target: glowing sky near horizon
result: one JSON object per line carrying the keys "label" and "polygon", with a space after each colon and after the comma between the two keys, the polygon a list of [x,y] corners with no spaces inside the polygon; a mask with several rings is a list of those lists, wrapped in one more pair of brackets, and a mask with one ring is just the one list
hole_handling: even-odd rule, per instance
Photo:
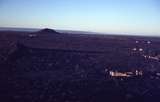
{"label": "glowing sky near horizon", "polygon": [[159,35],[160,37],[160,0],[0,0],[0,27],[14,27],[37,28],[44,28],[48,27],[48,28],[76,30],[89,31],[101,32],[110,33],[133,34]]}

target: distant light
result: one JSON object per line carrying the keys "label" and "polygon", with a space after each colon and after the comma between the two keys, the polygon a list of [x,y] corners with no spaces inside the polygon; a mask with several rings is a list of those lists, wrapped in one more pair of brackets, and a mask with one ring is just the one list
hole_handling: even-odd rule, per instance
{"label": "distant light", "polygon": [[139,43],[139,41],[136,41],[136,43]]}
{"label": "distant light", "polygon": [[136,70],[135,72],[136,76],[142,76],[143,74],[143,72],[141,71]]}
{"label": "distant light", "polygon": [[138,49],[136,48],[131,49],[134,51],[135,51]]}
{"label": "distant light", "polygon": [[105,69],[105,72],[108,72],[108,69]]}
{"label": "distant light", "polygon": [[109,72],[110,76],[114,76],[114,72],[112,71]]}
{"label": "distant light", "polygon": [[38,35],[34,34],[29,34],[29,37],[33,38],[31,37],[36,37]]}
{"label": "distant light", "polygon": [[146,55],[142,55],[146,58],[148,57]]}
{"label": "distant light", "polygon": [[136,72],[136,77],[138,74],[138,70],[136,70],[135,74]]}
{"label": "distant light", "polygon": [[139,48],[140,53],[142,51],[144,50],[141,48]]}
{"label": "distant light", "polygon": [[156,73],[157,76],[160,76],[160,73]]}
{"label": "distant light", "polygon": [[151,41],[147,41],[147,44],[151,44]]}
{"label": "distant light", "polygon": [[141,75],[142,77],[143,73],[142,71],[141,71],[139,71],[139,75]]}
{"label": "distant light", "polygon": [[132,75],[133,75],[133,72],[126,72],[127,74]]}

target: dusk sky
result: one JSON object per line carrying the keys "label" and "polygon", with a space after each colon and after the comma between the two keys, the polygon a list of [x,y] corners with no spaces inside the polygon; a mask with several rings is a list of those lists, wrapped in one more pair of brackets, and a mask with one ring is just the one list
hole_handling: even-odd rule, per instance
{"label": "dusk sky", "polygon": [[160,0],[0,0],[0,27],[14,27],[37,28],[47,28],[45,27],[56,29],[76,30],[89,31],[99,32],[123,34],[134,34],[158,35],[158,33],[160,37]]}

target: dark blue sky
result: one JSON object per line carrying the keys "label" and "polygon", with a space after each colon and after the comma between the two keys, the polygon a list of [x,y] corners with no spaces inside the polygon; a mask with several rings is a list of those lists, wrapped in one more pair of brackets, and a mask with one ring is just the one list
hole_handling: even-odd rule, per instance
{"label": "dark blue sky", "polygon": [[87,31],[91,31],[111,33],[115,33],[136,34],[160,34],[160,0],[0,0],[0,27],[17,27],[38,28],[42,28],[46,27],[60,29],[80,30]]}

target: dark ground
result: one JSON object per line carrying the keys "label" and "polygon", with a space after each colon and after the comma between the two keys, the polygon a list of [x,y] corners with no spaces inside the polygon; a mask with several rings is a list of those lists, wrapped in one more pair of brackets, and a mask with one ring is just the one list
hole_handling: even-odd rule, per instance
{"label": "dark ground", "polygon": [[[65,34],[55,32],[48,30],[44,30],[37,32],[33,33],[25,32],[18,32],[0,31],[0,76],[0,101],[3,102],[108,102],[154,102],[160,99],[160,77],[154,74],[160,72],[159,68],[160,64],[159,60],[149,59],[145,59],[142,55],[158,56],[160,53],[160,38],[148,37],[122,36],[101,35]],[[109,70],[128,71],[141,70],[144,72],[143,76],[125,77],[121,77],[117,78],[109,76],[109,72],[105,70]],[[132,48],[142,48],[144,51],[133,51]],[[152,43],[147,43],[148,40]]]}

